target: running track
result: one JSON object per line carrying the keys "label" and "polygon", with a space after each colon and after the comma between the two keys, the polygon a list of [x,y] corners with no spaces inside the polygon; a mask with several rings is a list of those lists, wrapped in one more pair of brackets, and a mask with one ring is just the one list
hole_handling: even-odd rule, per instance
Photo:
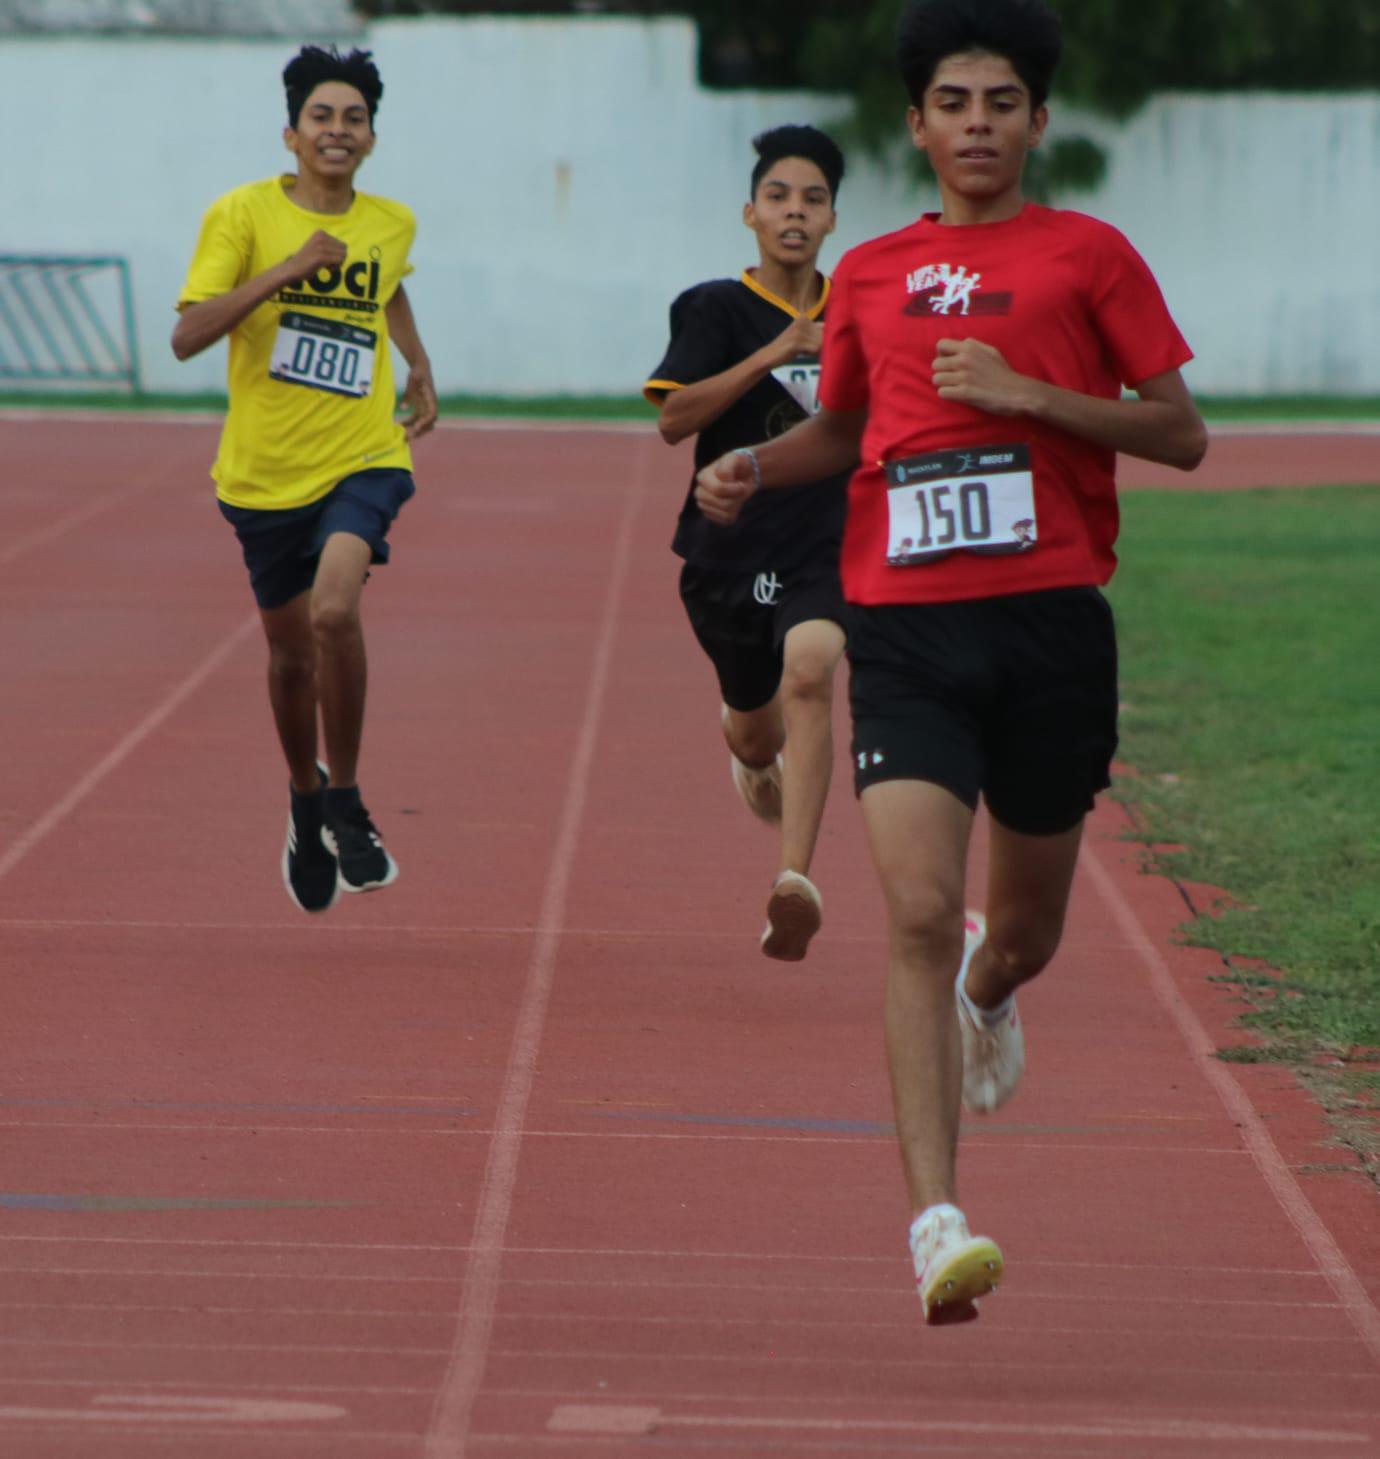
{"label": "running track", "polygon": [[[1286,1073],[1211,1059],[1233,1016],[1209,955],[1173,944],[1184,909],[1172,885],[1140,874],[1114,805],[1098,811],[1061,960],[1025,1004],[1033,1068],[1018,1100],[964,1140],[964,1206],[1007,1250],[1009,1280],[976,1325],[926,1332],[910,1284],[880,1042],[881,911],[842,764],[817,868],[829,920],[803,969],[770,964],[754,951],[773,848],[730,793],[711,681],[679,619],[666,543],[686,464],[645,431],[443,430],[419,452],[422,486],[367,597],[374,668],[365,789],[404,869],[397,887],[310,921],[293,911],[277,879],[284,790],[261,691],[261,647],[232,546],[204,485],[215,430],[199,423],[0,420],[6,486],[0,500],[0,936],[7,993],[0,1040],[0,1453],[24,1459],[281,1456],[767,1456],[1359,1456],[1380,1454],[1380,1202]],[[1220,440],[1210,460],[1222,483],[1380,478],[1374,436]]]}

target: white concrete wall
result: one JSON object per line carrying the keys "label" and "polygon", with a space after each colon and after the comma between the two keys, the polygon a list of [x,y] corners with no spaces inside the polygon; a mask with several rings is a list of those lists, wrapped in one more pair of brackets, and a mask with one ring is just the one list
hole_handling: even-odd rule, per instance
{"label": "white concrete wall", "polygon": [[[686,21],[478,19],[384,22],[367,34],[386,80],[378,149],[362,174],[365,188],[409,201],[421,219],[412,292],[443,390],[504,394],[632,393],[661,353],[668,300],[692,280],[737,272],[755,253],[738,219],[756,130],[786,121],[837,119],[845,106],[832,96],[705,92],[696,85],[694,28]],[[1330,97],[1161,97],[1124,128],[1092,123],[1113,154],[1109,180],[1099,192],[1060,200],[1118,224],[1146,254],[1199,357],[1191,381],[1203,393],[1380,393],[1380,93]],[[166,347],[174,300],[205,205],[223,190],[283,167],[280,70],[292,48],[280,41],[7,37],[0,44],[0,134],[6,138],[0,251],[124,252],[132,258],[146,386],[158,390],[218,388],[224,373],[220,350],[179,367]],[[859,163],[841,193],[841,225],[826,263],[852,242],[902,224],[933,202],[901,169]]]}

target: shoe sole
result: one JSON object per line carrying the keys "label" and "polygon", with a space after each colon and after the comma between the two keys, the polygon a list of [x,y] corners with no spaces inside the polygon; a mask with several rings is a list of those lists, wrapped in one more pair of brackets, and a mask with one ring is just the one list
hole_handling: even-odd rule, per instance
{"label": "shoe sole", "polygon": [[[352,883],[347,880],[337,858],[337,890],[352,894],[364,893],[384,888],[393,884],[400,876],[400,868],[389,852],[384,847],[383,852],[387,862],[387,871],[382,879],[359,884]],[[333,854],[337,855],[335,841],[328,828],[323,827],[321,835],[323,843]]]}
{"label": "shoe sole", "polygon": [[767,907],[768,925],[761,937],[761,950],[768,957],[783,961],[801,961],[805,959],[809,944],[822,925],[822,913],[820,904],[797,886],[774,888]]}
{"label": "shoe sole", "polygon": [[339,894],[339,873],[337,867],[337,879],[329,900],[321,906],[316,908],[306,907],[299,898],[291,882],[290,875],[291,831],[291,817],[290,815],[288,838],[285,842],[281,859],[281,871],[283,883],[291,900],[300,910],[309,915],[319,915],[334,906]]}
{"label": "shoe sole", "polygon": [[972,1320],[978,1316],[977,1300],[996,1290],[1004,1271],[1002,1254],[994,1242],[979,1236],[961,1245],[926,1282],[920,1293],[926,1322],[930,1325],[945,1325]]}

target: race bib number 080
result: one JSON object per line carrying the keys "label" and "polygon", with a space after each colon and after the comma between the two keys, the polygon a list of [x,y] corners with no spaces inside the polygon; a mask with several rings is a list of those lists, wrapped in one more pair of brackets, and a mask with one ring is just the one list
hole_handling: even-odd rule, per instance
{"label": "race bib number 080", "polygon": [[367,329],[297,311],[286,311],[281,315],[270,366],[270,376],[278,380],[357,398],[368,397],[372,388],[377,336]]}
{"label": "race bib number 080", "polygon": [[961,550],[984,555],[1032,551],[1038,539],[1033,484],[1027,445],[985,446],[966,451],[943,451],[883,464],[888,486],[889,531],[886,563],[898,567],[925,564]]}

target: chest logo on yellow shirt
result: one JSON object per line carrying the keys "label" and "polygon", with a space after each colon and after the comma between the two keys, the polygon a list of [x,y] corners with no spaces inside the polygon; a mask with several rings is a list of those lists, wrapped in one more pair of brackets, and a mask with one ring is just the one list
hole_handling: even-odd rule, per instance
{"label": "chest logo on yellow shirt", "polygon": [[377,313],[381,274],[381,250],[376,246],[371,248],[369,260],[347,261],[345,265],[322,268],[277,295],[279,302],[290,304],[307,304],[362,313]]}
{"label": "chest logo on yellow shirt", "polygon": [[1013,293],[982,291],[982,272],[970,272],[966,266],[938,263],[927,265],[910,273],[906,280],[908,300],[903,312],[911,315],[938,316],[1004,315],[1011,313]]}

